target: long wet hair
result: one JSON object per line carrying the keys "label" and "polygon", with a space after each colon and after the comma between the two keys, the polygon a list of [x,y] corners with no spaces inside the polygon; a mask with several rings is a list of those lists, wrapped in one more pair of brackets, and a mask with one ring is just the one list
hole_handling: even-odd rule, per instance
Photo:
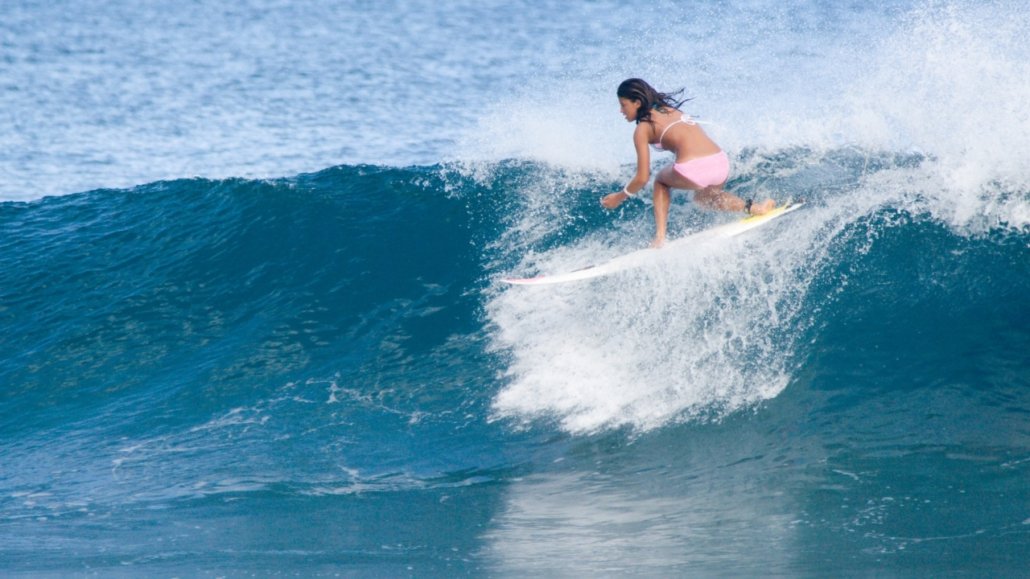
{"label": "long wet hair", "polygon": [[658,110],[664,112],[669,109],[679,110],[680,106],[691,99],[687,98],[683,99],[677,98],[684,92],[683,88],[670,93],[663,93],[658,91],[644,80],[637,78],[631,78],[622,82],[617,89],[617,97],[629,100],[642,102],[637,114],[636,123],[645,122],[651,122],[651,115],[653,110]]}

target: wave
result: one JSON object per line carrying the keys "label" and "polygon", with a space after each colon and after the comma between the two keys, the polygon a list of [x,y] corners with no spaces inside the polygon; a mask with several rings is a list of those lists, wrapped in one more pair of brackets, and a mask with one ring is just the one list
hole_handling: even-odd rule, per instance
{"label": "wave", "polygon": [[[659,266],[588,283],[546,288],[507,287],[496,280],[503,275],[579,266],[648,243],[652,219],[646,201],[605,213],[596,199],[616,185],[605,176],[525,162],[403,168],[345,166],[274,181],[188,179],[0,206],[0,317],[6,355],[0,359],[0,404],[5,470],[0,496],[7,521],[30,527],[45,519],[73,525],[117,513],[120,529],[155,512],[219,512],[231,503],[273,516],[284,499],[307,513],[372,505],[422,500],[443,506],[448,497],[512,487],[514,492],[576,493],[559,474],[527,476],[556,464],[593,473],[596,446],[616,448],[614,462],[667,464],[669,444],[682,448],[666,479],[680,482],[730,457],[752,462],[754,476],[778,476],[784,463],[816,464],[834,447],[903,457],[921,452],[929,435],[951,453],[998,448],[1000,469],[1024,460],[1004,445],[1024,431],[1028,389],[1025,353],[1030,347],[1030,230],[1008,222],[1004,207],[1023,207],[1025,194],[997,191],[1014,199],[1007,205],[984,199],[982,216],[957,227],[949,211],[917,187],[934,160],[911,155],[789,149],[738,156],[734,189],[807,196],[808,207],[729,243],[663,256]],[[675,235],[733,218],[698,210],[678,197],[671,218]],[[684,467],[686,454],[715,459]],[[805,439],[807,429],[819,429],[818,444]],[[864,428],[836,428],[843,419]]]}
{"label": "wave", "polygon": [[[715,419],[776,397],[811,365],[813,340],[847,320],[829,321],[874,294],[886,319],[913,310],[905,299],[961,283],[938,308],[948,310],[1003,301],[1025,314],[1026,193],[1000,191],[983,200],[979,214],[957,226],[949,208],[919,186],[933,173],[933,158],[843,149],[826,154],[791,148],[771,155],[752,150],[735,159],[741,169],[730,186],[742,194],[806,197],[810,206],[780,225],[722,245],[668,255],[653,269],[547,290],[500,287],[499,275],[570,269],[647,244],[651,225],[646,201],[609,214],[597,208],[596,198],[616,185],[604,176],[523,162],[404,168],[348,166],[272,181],[188,179],[0,206],[4,306],[0,318],[8,331],[3,414],[9,418],[31,410],[35,420],[18,422],[25,429],[52,428],[89,414],[131,430],[142,416],[179,428],[286,397],[318,402],[375,401],[365,409],[419,422],[469,406],[497,419],[519,422],[545,418],[574,433],[624,427],[644,431],[685,420]],[[708,226],[725,218],[677,201],[671,217],[674,235]],[[997,263],[983,270],[972,266],[994,252]],[[934,320],[919,318],[918,324],[929,332]]]}
{"label": "wave", "polygon": [[[481,345],[475,288],[483,286],[473,217],[466,200],[447,195],[441,168],[391,169],[359,165],[274,181],[192,179],[154,183],[128,190],[102,190],[26,203],[0,203],[0,324],[4,329],[5,355],[0,363],[0,422],[5,423],[5,462],[11,467],[4,487],[13,496],[41,495],[54,513],[79,511],[84,484],[113,478],[116,483],[88,493],[97,504],[135,504],[257,491],[305,495],[449,486],[491,477],[497,461],[487,452],[496,436],[474,420],[486,413],[494,371]],[[71,465],[55,475],[48,469],[55,459]],[[35,512],[37,500],[31,506],[10,505],[12,513]],[[435,449],[445,439],[450,450]]]}

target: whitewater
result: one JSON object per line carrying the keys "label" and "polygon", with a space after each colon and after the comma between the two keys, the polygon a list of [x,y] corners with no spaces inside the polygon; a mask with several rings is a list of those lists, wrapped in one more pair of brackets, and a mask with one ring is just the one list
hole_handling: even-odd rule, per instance
{"label": "whitewater", "polygon": [[[651,576],[1022,575],[1030,562],[1030,88],[1030,10],[1022,2],[886,1],[865,4],[661,1],[641,7],[612,1],[307,3],[15,2],[0,17],[0,571],[4,576]],[[633,173],[632,127],[619,114],[614,88],[629,76],[693,97],[684,107],[731,156],[730,189],[743,197],[805,198],[806,207],[744,236],[662,255],[639,269],[581,283],[536,288],[508,286],[500,278],[567,271],[648,246],[653,226],[648,192],[612,213],[599,207],[600,196],[620,189]],[[683,236],[737,218],[700,209],[678,191],[670,215],[670,237]]]}

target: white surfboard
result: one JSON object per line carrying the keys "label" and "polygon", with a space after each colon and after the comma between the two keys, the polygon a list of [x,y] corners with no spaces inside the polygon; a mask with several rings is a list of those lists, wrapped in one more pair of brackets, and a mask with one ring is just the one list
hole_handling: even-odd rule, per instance
{"label": "white surfboard", "polygon": [[671,249],[722,238],[730,238],[766,224],[781,216],[800,208],[804,202],[789,202],[762,215],[750,216],[737,221],[717,226],[667,242],[661,250],[649,249],[638,250],[612,259],[604,263],[589,266],[561,274],[539,276],[531,278],[501,278],[503,282],[515,285],[527,285],[531,286],[555,284],[591,279],[639,267],[660,258],[662,254]]}

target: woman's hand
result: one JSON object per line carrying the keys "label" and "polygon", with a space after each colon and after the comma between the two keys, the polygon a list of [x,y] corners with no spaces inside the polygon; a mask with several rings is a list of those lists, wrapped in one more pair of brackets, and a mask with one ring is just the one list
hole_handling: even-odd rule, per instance
{"label": "woman's hand", "polygon": [[629,198],[629,195],[622,191],[604,196],[600,201],[605,208],[612,209],[616,208]]}

